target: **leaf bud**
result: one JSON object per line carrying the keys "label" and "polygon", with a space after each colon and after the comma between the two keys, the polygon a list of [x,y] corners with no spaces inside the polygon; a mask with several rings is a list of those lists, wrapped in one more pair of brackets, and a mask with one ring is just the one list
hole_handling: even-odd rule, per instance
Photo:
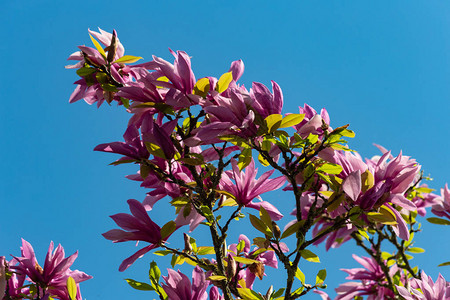
{"label": "leaf bud", "polygon": [[273,221],[272,220],[272,225],[275,238],[278,239],[279,239],[281,235],[281,231],[278,225]]}
{"label": "leaf bud", "polygon": [[237,270],[237,266],[236,262],[234,258],[231,254],[228,254],[227,274],[227,276],[229,279],[230,281],[236,274]]}
{"label": "leaf bud", "polygon": [[192,245],[190,243],[190,236],[188,234],[184,233],[184,242],[185,246],[184,248],[184,252],[191,253],[193,249],[192,250]]}

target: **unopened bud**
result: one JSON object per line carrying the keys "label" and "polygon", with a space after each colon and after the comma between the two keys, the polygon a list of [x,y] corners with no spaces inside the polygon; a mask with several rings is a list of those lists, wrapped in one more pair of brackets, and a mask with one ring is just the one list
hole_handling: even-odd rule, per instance
{"label": "unopened bud", "polygon": [[228,259],[227,272],[227,276],[230,280],[231,279],[236,275],[237,268],[237,265],[235,260],[233,256],[230,254],[228,254]]}
{"label": "unopened bud", "polygon": [[273,221],[272,222],[273,232],[276,239],[279,239],[281,235],[281,231],[278,225]]}
{"label": "unopened bud", "polygon": [[190,236],[188,234],[184,233],[184,245],[185,243],[184,251],[188,253],[192,252],[193,248],[192,250],[192,245],[190,243]]}
{"label": "unopened bud", "polygon": [[271,285],[266,293],[264,298],[266,299],[270,299],[273,292],[273,286]]}
{"label": "unopened bud", "polygon": [[113,32],[110,45],[107,47],[108,53],[107,57],[107,61],[110,63],[114,61],[114,59],[117,47],[117,43],[116,32],[114,29]]}

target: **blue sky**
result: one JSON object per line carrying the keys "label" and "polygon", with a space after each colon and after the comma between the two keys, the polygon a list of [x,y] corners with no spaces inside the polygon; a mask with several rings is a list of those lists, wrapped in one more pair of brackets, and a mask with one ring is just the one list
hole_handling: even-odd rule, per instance
{"label": "blue sky", "polygon": [[[0,150],[0,204],[2,215],[0,226],[0,255],[18,254],[21,236],[31,242],[42,262],[50,240],[62,244],[69,254],[79,249],[79,257],[73,266],[95,277],[82,285],[83,297],[89,299],[151,299],[155,296],[130,289],[122,278],[146,279],[149,260],[158,258],[149,254],[124,273],[116,271],[120,262],[134,251],[134,245],[114,245],[99,235],[115,226],[108,216],[120,212],[128,212],[126,202],[128,198],[143,199],[146,192],[123,176],[136,172],[133,168],[107,166],[117,157],[91,151],[99,143],[121,140],[128,116],[121,108],[104,106],[99,109],[81,102],[69,105],[68,100],[78,76],[73,71],[65,70],[66,58],[82,44],[90,45],[87,29],[117,30],[127,54],[143,56],[148,62],[153,54],[171,60],[168,48],[186,51],[191,57],[196,78],[210,75],[218,77],[228,70],[231,61],[243,58],[246,69],[241,81],[249,87],[254,80],[269,85],[271,80],[279,82],[284,94],[284,112],[298,112],[298,107],[306,103],[320,110],[323,106],[330,112],[332,127],[349,123],[357,135],[350,145],[367,158],[379,153],[372,143],[378,143],[398,154],[400,150],[417,159],[425,172],[435,179],[429,185],[437,190],[449,181],[450,49],[450,3],[446,1],[375,1],[286,1],[275,5],[273,1],[127,1],[65,2],[24,0],[3,2],[0,14],[0,53],[3,67],[0,73],[0,94],[3,104],[0,110],[0,136],[3,144]],[[448,253],[450,242],[448,228],[423,223],[424,233],[418,236],[417,246],[426,248],[427,253],[416,255],[415,262],[435,279],[439,271],[450,281],[450,267],[436,268],[439,263],[450,260]],[[321,247],[316,251],[324,262],[319,266],[304,265],[306,275],[313,281],[317,270],[327,266],[329,291],[344,281],[345,275],[339,268],[359,267],[350,257],[356,250],[350,242],[326,254]],[[276,193],[265,199],[279,199]],[[320,299],[313,294],[305,299]],[[236,225],[234,235],[240,234]]]}

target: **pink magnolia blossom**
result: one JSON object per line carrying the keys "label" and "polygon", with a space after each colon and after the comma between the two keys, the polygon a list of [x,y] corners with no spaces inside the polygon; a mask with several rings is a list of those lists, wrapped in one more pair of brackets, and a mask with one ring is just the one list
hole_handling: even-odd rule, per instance
{"label": "pink magnolia blossom", "polygon": [[[106,100],[110,102],[114,100],[122,104],[121,98],[116,93],[104,89],[102,85],[106,83],[110,84],[111,82],[102,81],[96,75],[100,73],[97,68],[103,67],[106,64],[116,60],[124,55],[124,48],[118,39],[115,29],[112,34],[99,29],[100,33],[89,30],[90,34],[97,38],[105,47],[109,47],[114,36],[117,45],[115,51],[114,57],[111,57],[112,61],[107,62],[97,49],[85,46],[79,46],[80,51],[76,52],[69,56],[68,60],[75,60],[80,62],[65,67],[69,69],[83,68],[86,63],[92,67],[90,73],[82,76],[80,80],[76,81],[77,86],[71,95],[69,100],[70,104],[83,98],[88,104],[92,104],[96,102],[98,107]],[[114,63],[109,66],[109,71],[112,78],[116,83],[117,88],[124,85],[132,80],[131,68],[118,63]],[[108,54],[113,50],[109,49]]]}
{"label": "pink magnolia blossom", "polygon": [[41,288],[44,295],[41,299],[47,299],[52,296],[64,300],[69,300],[69,297],[66,284],[68,278],[72,277],[75,281],[78,287],[77,300],[81,300],[82,299],[78,284],[93,277],[77,270],[70,270],[69,268],[78,256],[78,252],[76,252],[70,256],[65,258],[64,248],[60,245],[53,251],[54,246],[52,241],[50,244],[43,268],[38,263],[33,248],[30,243],[29,243],[22,238],[21,257],[15,257],[15,261],[19,264],[8,267],[21,275],[26,275],[29,279]]}
{"label": "pink magnolia blossom", "polygon": [[192,273],[192,284],[189,278],[180,271],[176,272],[176,271],[168,268],[168,276],[163,276],[165,283],[162,284],[162,287],[167,294],[169,299],[174,300],[208,300],[208,294],[206,290],[209,284],[209,282],[206,278],[205,274],[200,267],[196,266]]}
{"label": "pink magnolia blossom", "polygon": [[257,209],[261,206],[265,208],[273,220],[277,220],[281,219],[283,215],[271,204],[265,201],[257,202],[253,202],[252,200],[258,197],[259,199],[261,194],[278,189],[278,188],[282,187],[285,182],[285,178],[283,176],[272,179],[268,178],[273,174],[274,170],[269,171],[264,173],[260,178],[256,179],[257,170],[253,159],[249,165],[241,172],[234,158],[231,162],[232,166],[232,170],[224,172],[219,185],[221,189],[231,193],[235,198],[236,202],[240,205]]}
{"label": "pink magnolia blossom", "polygon": [[438,216],[443,217],[450,219],[450,189],[448,188],[448,184],[446,184],[444,188],[441,189],[441,197],[436,199],[436,203],[432,207],[432,213]]}
{"label": "pink magnolia blossom", "polygon": [[324,123],[328,125],[330,124],[330,119],[327,111],[323,108],[319,114],[310,106],[305,103],[303,107],[299,107],[299,113],[305,115],[304,119],[298,124],[294,126],[298,134],[304,138],[311,134],[315,134],[320,136],[323,134],[322,125]]}
{"label": "pink magnolia blossom", "polygon": [[406,300],[450,300],[450,282],[447,282],[443,276],[439,273],[438,279],[434,283],[431,277],[426,275],[426,274],[423,270],[421,274],[421,279],[410,278],[406,287],[397,285],[397,289],[400,295]]}
{"label": "pink magnolia blossom", "polygon": [[250,91],[250,97],[252,101],[250,104],[253,109],[264,119],[268,116],[274,114],[281,114],[282,109],[283,105],[283,95],[281,89],[277,83],[271,80],[273,93],[271,93],[267,87],[261,83],[253,82],[252,87]]}
{"label": "pink magnolia blossom", "polygon": [[115,243],[119,242],[134,241],[143,241],[151,244],[150,245],[143,247],[134,254],[123,261],[119,267],[119,271],[124,271],[138,259],[151,250],[158,247],[162,240],[160,230],[162,229],[150,219],[144,207],[138,200],[131,199],[126,202],[128,202],[131,213],[131,215],[123,213],[121,213],[110,216],[118,226],[125,230],[118,229],[114,229],[102,234],[106,239],[111,240]]}
{"label": "pink magnolia blossom", "polygon": [[[367,300],[379,300],[383,299],[387,296],[394,299],[394,292],[382,285],[388,282],[383,271],[376,261],[372,258],[364,257],[359,257],[353,254],[353,258],[365,268],[341,269],[350,275],[345,278],[351,280],[357,280],[361,282],[354,281],[342,284],[337,288],[335,289],[338,295],[335,299],[338,300],[349,300],[354,299],[355,296],[368,296]],[[393,276],[398,268],[392,267],[390,271],[390,276]]]}
{"label": "pink magnolia blossom", "polygon": [[[251,243],[249,239],[245,235],[241,234],[239,237],[239,242],[244,242],[244,246],[239,255],[240,256],[253,259],[261,263],[262,267],[269,266],[273,268],[278,268],[278,261],[274,251],[266,251],[259,254],[255,256],[254,253],[259,249],[257,248],[251,250]],[[263,274],[255,274],[255,272],[252,272],[252,268],[249,267],[242,270],[240,270],[236,277],[238,281],[244,278],[247,288],[252,288],[252,287],[257,276],[261,276]],[[229,249],[229,255],[234,256],[238,254],[237,248],[238,244],[231,244],[228,249]],[[290,251],[284,243],[281,243],[282,251],[285,252]],[[265,275],[263,267],[262,272]]]}

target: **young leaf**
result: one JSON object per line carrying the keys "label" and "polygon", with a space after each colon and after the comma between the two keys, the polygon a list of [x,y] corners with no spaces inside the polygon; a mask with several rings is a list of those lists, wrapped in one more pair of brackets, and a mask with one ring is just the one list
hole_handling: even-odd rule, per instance
{"label": "young leaf", "polygon": [[320,263],[320,260],[318,256],[309,250],[305,249],[300,251],[301,257],[302,257],[306,260],[311,262]]}
{"label": "young leaf", "polygon": [[209,92],[210,87],[210,83],[208,78],[200,78],[195,85],[193,90],[193,94],[198,95],[204,98],[206,97],[208,92]]}
{"label": "young leaf", "polygon": [[247,258],[236,256],[235,255],[234,259],[236,262],[246,264],[260,263],[259,261]]}
{"label": "young leaf", "polygon": [[161,275],[161,272],[159,268],[158,267],[156,262],[152,261],[150,264],[149,275],[150,280],[152,280],[158,283]]}
{"label": "young leaf", "polygon": [[137,290],[146,291],[154,291],[155,289],[153,287],[146,283],[141,282],[131,279],[125,279],[126,282],[133,288]]}
{"label": "young leaf", "polygon": [[303,224],[305,222],[297,222],[293,224],[284,231],[281,236],[281,239],[283,239],[293,234],[294,233],[298,232],[300,228]]}
{"label": "young leaf", "polygon": [[422,253],[426,251],[422,248],[418,247],[413,247],[406,250],[411,253]]}
{"label": "young leaf", "polygon": [[233,78],[232,76],[232,72],[228,72],[224,74],[219,78],[219,79],[216,86],[216,90],[220,93],[224,92],[227,89]]}
{"label": "young leaf", "polygon": [[171,235],[175,230],[176,228],[176,223],[174,221],[170,221],[164,225],[161,229],[161,238],[164,239]]}
{"label": "young leaf", "polygon": [[113,62],[114,63],[133,63],[141,59],[144,59],[141,57],[133,56],[129,55],[125,55]]}
{"label": "young leaf", "polygon": [[341,173],[343,169],[342,168],[340,165],[331,163],[325,163],[317,168],[316,170],[319,172],[321,172],[329,174],[336,174],[336,175]]}
{"label": "young leaf", "polygon": [[299,279],[302,284],[302,286],[305,282],[305,276],[303,272],[297,267],[297,269],[295,275],[296,278]]}
{"label": "young leaf", "polygon": [[227,278],[226,276],[218,275],[213,275],[211,276],[210,276],[206,279],[208,280],[217,281],[226,280]]}
{"label": "young leaf", "polygon": [[106,60],[106,54],[103,48],[102,47],[97,41],[90,33],[89,35],[92,41],[98,52],[102,55],[105,60]]}
{"label": "young leaf", "polygon": [[450,260],[449,262],[445,262],[438,265],[438,267],[446,266],[450,266]]}
{"label": "young leaf", "polygon": [[435,217],[430,217],[432,218],[427,218],[428,221],[433,224],[442,225],[450,225],[450,221],[448,220]]}
{"label": "young leaf", "polygon": [[300,123],[301,123],[304,118],[305,115],[303,114],[288,114],[290,115],[286,115],[282,120],[279,128],[283,128],[290,127],[294,126]]}
{"label": "young leaf", "polygon": [[280,127],[282,120],[282,115],[280,114],[274,114],[270,115],[265,118],[265,122],[269,131],[269,133],[271,133],[275,131]]}
{"label": "young leaf", "polygon": [[270,231],[273,231],[272,222],[272,220],[270,216],[266,210],[263,206],[260,206],[260,218],[264,223],[266,225],[269,227]]}
{"label": "young leaf", "polygon": [[271,237],[273,234],[268,226],[264,224],[264,222],[255,216],[251,214],[249,214],[250,221],[254,228],[267,235]]}
{"label": "young leaf", "polygon": [[319,271],[316,277],[316,285],[320,285],[325,281],[327,274],[326,269],[323,269]]}
{"label": "young leaf", "polygon": [[66,281],[68,293],[71,300],[76,300],[77,292],[77,286],[75,280],[70,276],[69,276]]}

